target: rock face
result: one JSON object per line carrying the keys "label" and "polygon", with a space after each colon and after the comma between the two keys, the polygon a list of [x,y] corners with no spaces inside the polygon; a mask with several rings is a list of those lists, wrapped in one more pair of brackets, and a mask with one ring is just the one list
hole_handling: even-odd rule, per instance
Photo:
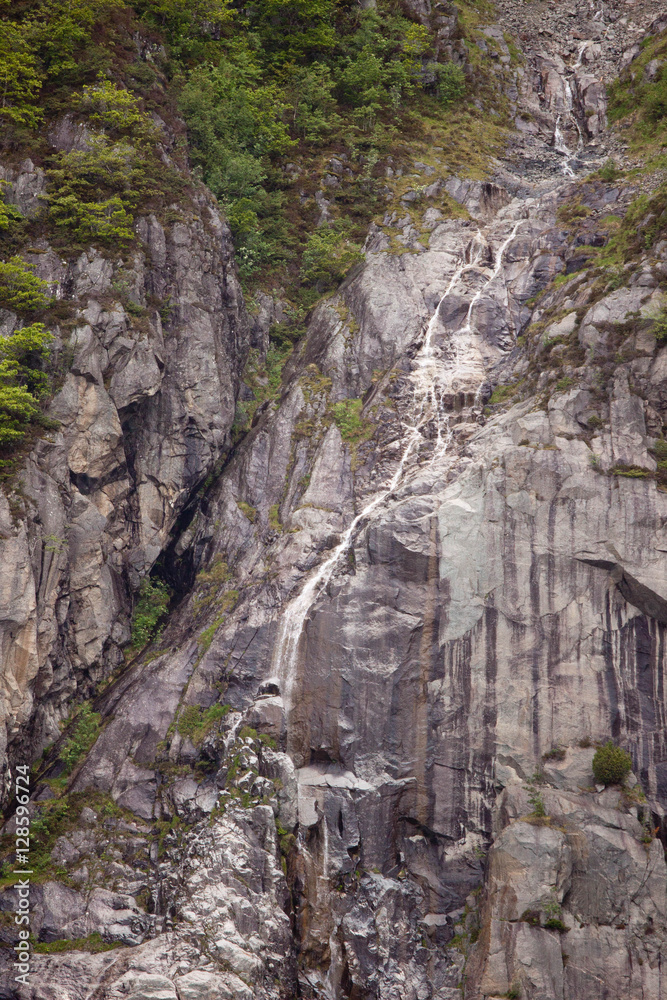
{"label": "rock face", "polygon": [[[3,670],[0,685],[1,747],[21,733],[14,752],[37,751],[59,735],[58,723],[69,711],[73,694],[80,696],[123,661],[121,648],[128,640],[132,596],[166,544],[180,511],[229,445],[239,379],[247,351],[248,324],[232,260],[231,237],[211,197],[201,189],[190,207],[166,228],[153,215],[138,221],[141,250],[128,262],[115,263],[93,250],[66,266],[47,245],[30,259],[54,296],[71,304],[75,319],[69,344],[60,343],[60,355],[70,367],[48,413],[61,427],[37,444],[27,463],[15,501],[22,513],[12,513],[4,496],[0,500],[0,559],[12,572],[3,575],[0,622]],[[36,210],[45,179],[29,160],[16,171],[6,171],[6,192],[27,216]],[[5,311],[2,324],[9,333],[17,323],[16,316]]]}
{"label": "rock face", "polygon": [[[666,987],[661,963],[665,929],[666,872],[662,845],[640,819],[647,810],[616,788],[599,793],[579,787],[555,790],[545,784],[538,793],[548,818],[535,817],[524,786],[508,785],[497,800],[497,830],[488,861],[488,878],[479,923],[467,922],[479,937],[467,970],[465,997],[505,996],[511,989],[534,998],[574,998],[584,996],[663,997]],[[579,751],[587,756],[589,773],[592,751]]]}
{"label": "rock face", "polygon": [[[390,218],[370,232],[365,263],[312,312],[306,339],[285,368],[281,399],[264,407],[166,556],[172,574],[200,571],[159,641],[94,700],[104,728],[68,783],[71,819],[55,829],[50,859],[67,871],[67,885],[49,879],[38,891],[38,934],[43,943],[100,934],[120,947],[95,955],[82,950],[33,956],[32,1000],[199,998],[431,1000],[520,996],[533,1000],[662,999],[667,931],[664,838],[667,771],[664,629],[667,625],[667,506],[656,444],[667,424],[667,348],[656,344],[652,318],[664,305],[667,243],[653,242],[610,288],[581,249],[600,240],[609,211],[622,216],[635,191],[575,175],[599,166],[616,140],[606,137],[603,78],[620,66],[616,27],[586,21],[583,48],[529,35],[511,95],[518,129],[489,182],[447,177],[438,188],[467,210],[452,219],[429,206],[421,242],[404,222],[404,253],[391,253]],[[102,298],[116,280],[109,263],[89,255],[68,274],[48,280],[82,284],[73,368],[53,405],[63,429],[31,457],[25,487],[40,511],[20,530],[7,514],[4,534],[17,578],[2,583],[13,644],[5,683],[18,726],[38,696],[30,732],[53,737],[59,706],[82,677],[100,677],[127,635],[127,591],[156,559],[193,488],[226,447],[246,329],[222,226],[204,199],[197,214],[165,234],[156,219],[140,223],[145,252],[125,274],[126,304]],[[591,772],[592,744],[612,738],[631,750],[638,786],[596,790]],[[149,293],[173,302],[166,324],[147,304],[143,334],[130,334],[127,300],[143,309]],[[500,3],[501,22],[482,34],[503,60],[515,7]],[[282,307],[264,299],[252,336],[259,350]],[[573,202],[582,207],[580,231],[566,220]],[[565,119],[582,127],[582,146],[573,145]],[[652,13],[638,4],[637,38]],[[48,808],[50,790],[41,783],[36,796]],[[8,964],[1,988],[14,997]],[[41,774],[59,774],[53,757]]]}

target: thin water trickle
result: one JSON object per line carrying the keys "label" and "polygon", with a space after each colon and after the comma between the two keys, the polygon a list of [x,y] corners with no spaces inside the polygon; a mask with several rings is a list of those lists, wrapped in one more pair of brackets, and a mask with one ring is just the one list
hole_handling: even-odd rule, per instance
{"label": "thin water trickle", "polygon": [[445,454],[451,437],[448,414],[445,405],[445,395],[463,389],[478,390],[486,375],[484,365],[475,344],[473,312],[484,291],[499,275],[507,249],[515,237],[522,220],[518,220],[495,254],[491,274],[471,299],[463,326],[454,332],[443,349],[435,345],[435,335],[443,302],[451,295],[459,280],[467,271],[478,270],[489,244],[479,229],[469,245],[463,259],[454,272],[429,322],[410,377],[413,388],[413,404],[410,411],[416,414],[411,424],[406,427],[400,459],[391,478],[353,519],[330,556],[313,572],[300,593],[287,607],[282,618],[273,657],[274,673],[278,680],[287,718],[292,707],[298,647],[308,613],[319,596],[328,584],[339,562],[348,549],[358,526],[375,512],[404,481],[408,462],[427,440],[425,431],[435,423],[435,444],[429,462],[430,466]]}
{"label": "thin water trickle", "polygon": [[555,149],[565,156],[562,166],[562,171],[565,176],[575,178],[575,173],[570,165],[570,161],[577,155],[572,153],[566,143],[560,127],[560,122],[561,118],[559,114],[557,119],[554,131],[553,144]]}

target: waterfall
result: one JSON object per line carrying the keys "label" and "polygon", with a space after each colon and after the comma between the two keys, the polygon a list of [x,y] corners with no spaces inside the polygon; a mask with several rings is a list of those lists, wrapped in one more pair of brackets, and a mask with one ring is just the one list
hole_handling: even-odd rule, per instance
{"label": "waterfall", "polygon": [[449,418],[444,405],[444,394],[463,388],[478,390],[487,373],[475,345],[474,310],[483,293],[499,275],[506,251],[514,239],[522,220],[518,220],[495,253],[492,272],[471,299],[463,325],[451,335],[444,351],[435,344],[435,332],[438,325],[441,307],[466,271],[477,270],[489,243],[479,229],[453,274],[427,326],[410,378],[412,386],[414,420],[405,429],[400,459],[392,476],[353,519],[331,554],[310,576],[299,595],[291,601],[283,614],[274,651],[272,673],[278,680],[287,719],[292,708],[299,644],[306,619],[312,607],[331,579],[341,559],[348,549],[358,527],[371,516],[405,481],[408,462],[426,440],[425,429],[435,421],[436,442],[429,464],[433,464],[445,454],[450,439]]}
{"label": "waterfall", "polygon": [[555,149],[564,155],[564,159],[562,167],[562,171],[564,175],[571,178],[575,178],[575,173],[570,164],[571,160],[575,157],[576,153],[572,153],[566,143],[560,127],[561,116],[559,115],[557,119],[554,131],[553,144]]}

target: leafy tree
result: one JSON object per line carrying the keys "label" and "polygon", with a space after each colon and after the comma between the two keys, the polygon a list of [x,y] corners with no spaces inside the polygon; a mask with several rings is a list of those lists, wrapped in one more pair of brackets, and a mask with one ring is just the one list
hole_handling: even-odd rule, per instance
{"label": "leafy tree", "polygon": [[90,121],[104,128],[106,133],[112,137],[128,136],[143,144],[155,141],[157,137],[157,131],[150,115],[140,109],[136,96],[128,90],[100,76],[96,84],[84,87],[80,99],[80,108],[87,116]]}
{"label": "leafy tree", "polygon": [[101,133],[90,140],[88,148],[59,154],[55,159],[55,166],[46,172],[53,187],[48,196],[50,215],[56,227],[70,232],[78,242],[95,241],[106,243],[127,242],[133,239],[133,212],[145,190],[144,161],[136,147],[124,139],[113,143]]}
{"label": "leafy tree", "polygon": [[334,94],[335,81],[330,67],[320,62],[315,62],[310,66],[298,69],[294,72],[286,89],[293,107],[292,124],[296,131],[310,143],[317,144],[331,135],[341,124],[341,118],[336,112],[336,100]]}
{"label": "leafy tree", "polygon": [[125,0],[38,0],[22,23],[22,28],[33,50],[37,53],[45,74],[50,78],[59,82],[71,82],[81,75],[81,62],[85,60],[86,48],[91,46],[95,26],[109,17],[113,11],[126,7]]}
{"label": "leafy tree", "polygon": [[[21,223],[22,217],[17,208],[0,197],[0,233],[8,230],[13,227],[16,223]],[[7,181],[0,181],[0,196],[2,195],[2,189],[7,186]]]}
{"label": "leafy tree", "polygon": [[26,434],[29,423],[40,415],[39,401],[45,395],[48,388],[48,379],[42,368],[47,357],[53,337],[40,322],[17,330],[8,337],[0,338],[0,447],[5,448],[19,443]]}
{"label": "leafy tree", "polygon": [[457,64],[453,62],[445,62],[447,63],[435,65],[436,73],[438,80],[438,92],[441,103],[446,107],[450,107],[463,98],[465,94],[466,84],[465,75],[463,69]]}
{"label": "leafy tree", "polygon": [[336,15],[336,0],[254,0],[245,9],[250,30],[257,33],[269,61],[272,65],[288,63],[303,64],[311,59],[333,52],[337,43],[335,19]]}
{"label": "leafy tree", "polygon": [[22,311],[31,311],[44,306],[49,301],[46,292],[47,284],[35,275],[33,267],[17,256],[13,256],[9,261],[0,261],[0,307]]}
{"label": "leafy tree", "polygon": [[32,51],[26,34],[18,24],[3,19],[0,23],[0,118],[18,125],[22,125],[35,128],[43,118],[43,112],[35,105],[42,86],[43,75],[40,71],[36,54]]}
{"label": "leafy tree", "polygon": [[134,610],[131,629],[131,640],[133,648],[141,648],[157,635],[159,622],[163,618],[167,611],[171,594],[169,589],[165,583],[157,579],[145,578],[141,584],[139,598]]}
{"label": "leafy tree", "polygon": [[182,92],[179,106],[187,121],[195,160],[202,166],[205,178],[216,194],[223,197],[245,197],[261,186],[266,177],[265,157],[287,152],[293,144],[285,120],[289,106],[276,83],[261,83],[261,70],[249,49],[240,49],[232,60],[224,55],[216,66],[201,67],[194,70]]}

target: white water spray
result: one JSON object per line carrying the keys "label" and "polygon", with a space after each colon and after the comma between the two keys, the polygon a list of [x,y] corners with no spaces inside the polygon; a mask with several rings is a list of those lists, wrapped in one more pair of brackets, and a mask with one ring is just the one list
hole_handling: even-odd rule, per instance
{"label": "white water spray", "polygon": [[562,166],[562,171],[564,175],[571,178],[575,178],[575,173],[570,164],[575,155],[570,150],[565,141],[564,136],[560,127],[560,122],[561,118],[559,114],[557,119],[554,131],[553,143],[556,150],[564,155],[564,160]]}
{"label": "white water spray", "polygon": [[407,463],[427,439],[424,432],[429,424],[435,421],[436,439],[429,466],[445,454],[451,436],[449,418],[444,406],[445,394],[467,388],[478,390],[485,377],[484,364],[475,343],[473,312],[483,293],[500,273],[505,254],[521,223],[520,219],[496,252],[491,274],[471,299],[463,326],[453,333],[443,351],[434,343],[441,307],[465,272],[478,269],[488,243],[479,229],[468,249],[466,256],[456,269],[430,320],[410,378],[414,388],[414,422],[407,427],[400,459],[391,478],[353,519],[330,556],[312,573],[301,592],[289,605],[283,615],[274,651],[274,675],[278,679],[287,719],[292,708],[298,649],[306,618],[311,608],[331,579],[336,568],[349,547],[358,526],[375,512],[404,481]]}

